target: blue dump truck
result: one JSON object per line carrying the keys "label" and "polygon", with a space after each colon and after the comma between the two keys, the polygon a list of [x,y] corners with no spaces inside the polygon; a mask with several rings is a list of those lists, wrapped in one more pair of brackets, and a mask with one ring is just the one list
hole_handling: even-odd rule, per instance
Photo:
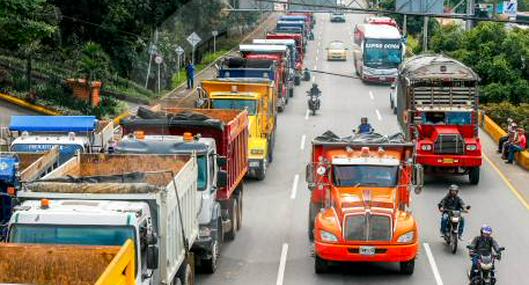
{"label": "blue dump truck", "polygon": [[305,40],[309,39],[309,30],[308,30],[304,21],[281,21],[281,20],[277,22],[276,27],[276,31],[295,30],[297,30],[304,36]]}
{"label": "blue dump truck", "polygon": [[12,116],[10,128],[11,136],[10,150],[16,152],[40,152],[47,151],[57,145],[60,153],[60,163],[67,161],[77,153],[94,153],[106,151],[108,145],[113,139],[114,130],[112,121],[105,121],[97,120],[95,116]]}
{"label": "blue dump truck", "polygon": [[8,152],[0,153],[0,241],[4,236],[4,225],[10,220],[12,209],[12,199],[16,196],[16,192],[19,190],[22,183],[34,180],[48,173],[59,165],[59,151],[57,146],[46,152],[38,153],[24,153]]}

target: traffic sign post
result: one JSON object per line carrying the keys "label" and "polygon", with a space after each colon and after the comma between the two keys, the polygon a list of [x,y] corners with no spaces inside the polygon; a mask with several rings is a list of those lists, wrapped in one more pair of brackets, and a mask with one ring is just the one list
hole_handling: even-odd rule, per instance
{"label": "traffic sign post", "polygon": [[147,72],[145,86],[144,86],[147,90],[149,78],[151,69],[153,54],[154,56],[157,52],[157,47],[155,44],[151,44],[151,45],[148,50],[149,56],[149,60]]}
{"label": "traffic sign post", "polygon": [[194,32],[189,36],[187,37],[187,41],[191,44],[192,48],[192,60],[191,60],[194,65],[195,56],[195,53],[196,45],[201,42],[201,38]]}
{"label": "traffic sign post", "polygon": [[214,52],[215,54],[216,52],[216,37],[218,36],[218,32],[219,31],[216,30],[212,31],[213,38]]}
{"label": "traffic sign post", "polygon": [[156,55],[154,59],[155,62],[158,66],[158,93],[161,93],[161,65],[163,61],[163,59],[160,55]]}

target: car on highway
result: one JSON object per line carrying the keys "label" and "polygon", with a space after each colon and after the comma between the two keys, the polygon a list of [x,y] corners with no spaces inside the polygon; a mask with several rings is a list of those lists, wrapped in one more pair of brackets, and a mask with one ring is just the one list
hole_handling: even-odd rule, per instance
{"label": "car on highway", "polygon": [[327,60],[330,61],[337,60],[346,61],[347,59],[347,53],[348,49],[345,45],[345,43],[341,41],[336,40],[331,42],[330,42],[327,48],[326,47],[327,53]]}
{"label": "car on highway", "polygon": [[330,22],[337,23],[342,23],[346,22],[345,14],[336,12],[335,12],[331,14],[330,18]]}

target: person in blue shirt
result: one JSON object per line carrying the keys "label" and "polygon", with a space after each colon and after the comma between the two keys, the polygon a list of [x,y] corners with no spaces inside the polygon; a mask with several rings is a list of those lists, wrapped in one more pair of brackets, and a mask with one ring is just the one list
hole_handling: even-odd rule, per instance
{"label": "person in blue shirt", "polygon": [[187,89],[193,89],[194,87],[195,68],[195,67],[190,60],[189,60],[185,68],[187,81]]}
{"label": "person in blue shirt", "polygon": [[374,132],[374,128],[368,123],[368,121],[367,117],[362,117],[361,119],[361,123],[357,128],[355,131],[357,134],[367,134],[372,133]]}

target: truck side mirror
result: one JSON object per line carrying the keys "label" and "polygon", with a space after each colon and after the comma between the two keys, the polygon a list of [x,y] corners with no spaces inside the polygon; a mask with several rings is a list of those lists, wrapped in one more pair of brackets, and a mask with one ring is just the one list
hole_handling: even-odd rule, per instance
{"label": "truck side mirror", "polygon": [[222,170],[219,170],[217,174],[217,187],[220,188],[226,187],[228,183],[228,174],[226,171]]}
{"label": "truck side mirror", "polygon": [[306,180],[307,184],[314,184],[314,168],[312,164],[310,163],[306,165]]}
{"label": "truck side mirror", "polygon": [[146,255],[146,264],[148,269],[154,270],[158,268],[159,264],[159,250],[158,246],[154,245],[148,245]]}
{"label": "truck side mirror", "polygon": [[422,166],[423,165],[417,164],[414,167],[414,176],[413,174],[414,180],[414,191],[416,194],[420,194],[422,191],[424,183],[424,170]]}
{"label": "truck side mirror", "polygon": [[217,162],[218,167],[221,168],[225,167],[227,162],[227,160],[225,156],[217,156],[216,160]]}

